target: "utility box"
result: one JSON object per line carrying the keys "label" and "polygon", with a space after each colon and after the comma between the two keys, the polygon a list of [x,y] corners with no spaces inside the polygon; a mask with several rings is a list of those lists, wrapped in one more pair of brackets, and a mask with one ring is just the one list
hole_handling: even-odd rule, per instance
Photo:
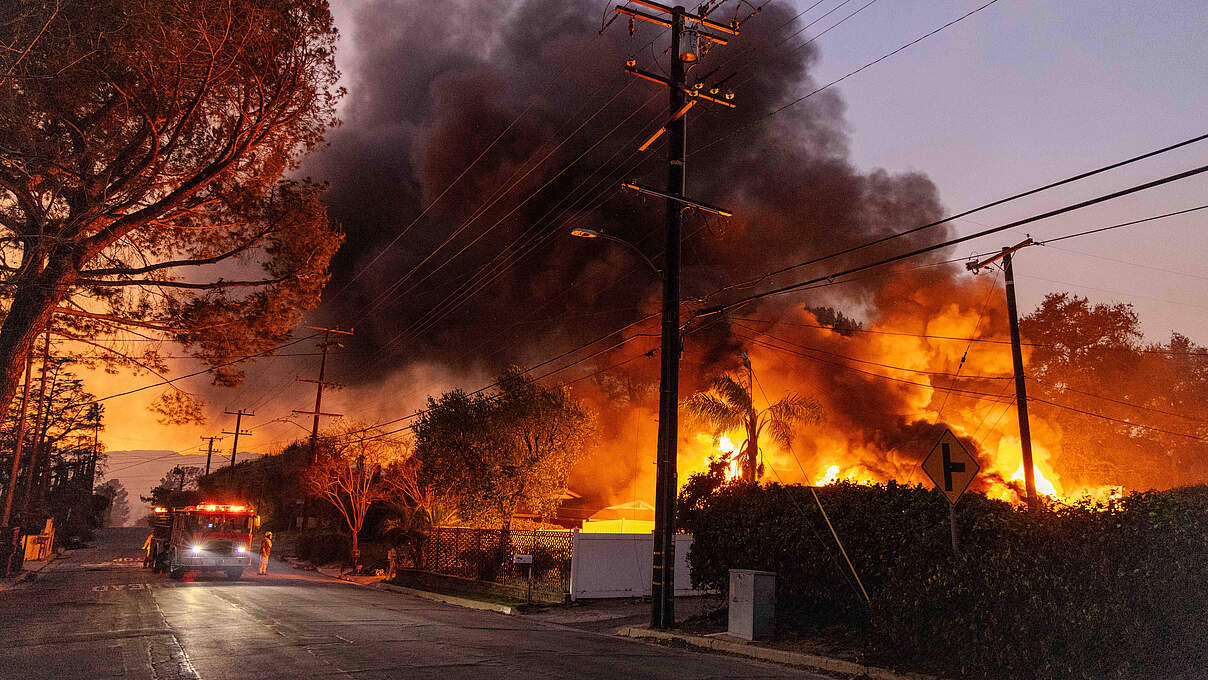
{"label": "utility box", "polygon": [[728,635],[747,640],[756,640],[771,636],[774,630],[775,588],[775,573],[766,571],[730,569],[730,579],[728,617]]}

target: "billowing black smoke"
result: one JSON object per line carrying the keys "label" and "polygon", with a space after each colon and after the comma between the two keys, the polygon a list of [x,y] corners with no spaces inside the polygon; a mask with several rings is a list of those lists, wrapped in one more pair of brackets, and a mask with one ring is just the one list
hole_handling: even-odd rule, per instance
{"label": "billowing black smoke", "polygon": [[[636,146],[666,119],[667,97],[661,86],[623,74],[623,63],[632,55],[645,70],[666,71],[667,35],[640,21],[632,38],[622,18],[599,36],[601,2],[538,0],[514,3],[423,3],[404,0],[366,2],[343,32],[350,91],[343,126],[331,135],[331,146],[308,164],[306,171],[330,183],[326,201],[348,235],[321,313],[327,323],[356,327],[356,358],[338,369],[348,382],[372,383],[392,370],[419,361],[488,373],[508,362],[531,365],[658,310],[658,280],[636,255],[612,244],[569,237],[572,225],[601,230],[635,244],[659,264],[664,204],[620,191],[619,179],[634,179],[660,188],[665,182],[665,146],[635,154]],[[747,22],[729,46],[713,48],[691,74],[733,86],[736,110],[701,103],[688,116],[688,193],[696,199],[730,208],[736,217],[724,221],[690,212],[684,221],[684,296],[700,296],[771,270],[935,219],[941,210],[934,185],[923,175],[857,171],[849,161],[841,94],[829,89],[770,118],[766,114],[818,86],[808,73],[819,52],[816,44],[793,50],[807,35],[779,42],[795,31],[792,5],[775,3]],[[684,360],[685,394],[713,370],[737,365],[740,342],[723,321],[689,335]],[[619,389],[651,409],[655,398],[644,386],[657,377],[657,359],[631,361],[621,372],[629,382],[586,389],[600,399]],[[598,405],[604,438],[653,435],[654,423],[635,422],[634,411]],[[882,279],[873,279],[812,300],[859,310],[877,304]],[[652,338],[590,366],[600,367],[654,347]],[[498,137],[498,142],[417,222],[416,218]],[[803,301],[799,298],[765,304],[760,313],[767,315]],[[616,478],[632,477],[638,462],[619,466]],[[854,255],[864,262],[882,250]]]}

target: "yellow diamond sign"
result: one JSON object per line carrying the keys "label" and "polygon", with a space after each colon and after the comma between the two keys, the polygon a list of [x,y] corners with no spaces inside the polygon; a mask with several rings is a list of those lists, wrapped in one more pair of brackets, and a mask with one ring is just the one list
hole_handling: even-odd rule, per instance
{"label": "yellow diamond sign", "polygon": [[936,486],[954,506],[979,471],[979,465],[950,430],[946,430],[944,434],[922,463],[923,470]]}

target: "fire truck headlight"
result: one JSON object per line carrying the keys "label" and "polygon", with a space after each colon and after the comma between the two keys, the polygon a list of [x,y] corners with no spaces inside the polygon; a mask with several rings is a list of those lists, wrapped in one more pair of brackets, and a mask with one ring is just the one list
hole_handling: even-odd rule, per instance
{"label": "fire truck headlight", "polygon": [[243,546],[237,546],[236,551],[241,554],[246,552],[247,549]]}
{"label": "fire truck headlight", "polygon": [[191,549],[192,553],[197,554],[201,552],[201,547],[196,545],[193,545]]}

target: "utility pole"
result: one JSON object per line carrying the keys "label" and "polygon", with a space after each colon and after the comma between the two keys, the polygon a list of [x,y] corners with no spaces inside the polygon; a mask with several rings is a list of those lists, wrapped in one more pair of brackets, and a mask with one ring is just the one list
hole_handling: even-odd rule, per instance
{"label": "utility pole", "polygon": [[1009,318],[1010,332],[1022,455],[1025,480],[1026,503],[1031,511],[1039,509],[1039,499],[1036,491],[1025,379],[1024,373],[1012,261],[1013,253],[1023,248],[1037,244],[1030,237],[1014,246],[1003,248],[999,254],[980,262],[967,263],[967,268],[974,272],[987,265],[1001,259],[1004,272],[1007,307]]}
{"label": "utility pole", "polygon": [[[682,211],[688,206],[729,217],[726,211],[685,198],[686,113],[695,103],[687,98],[701,99],[733,108],[731,92],[720,99],[703,94],[704,82],[697,83],[690,89],[685,86],[685,64],[694,64],[700,60],[700,40],[722,45],[727,44],[725,39],[700,29],[706,27],[733,35],[738,35],[737,22],[728,25],[710,21],[706,16],[689,13],[681,6],[671,7],[646,0],[633,0],[635,4],[655,10],[661,14],[654,15],[620,6],[616,6],[616,12],[671,29],[671,68],[670,79],[636,68],[636,59],[627,60],[626,69],[629,74],[666,86],[669,94],[669,119],[639,150],[645,150],[665,132],[668,136],[667,188],[664,193],[629,181],[621,186],[646,194],[666,199],[666,221],[661,330],[661,359],[659,425],[656,458],[655,515],[652,581],[652,628],[663,629],[674,626],[674,563],[675,506],[677,487],[678,393],[679,362],[681,353],[679,287]],[[716,94],[719,88],[713,87],[709,92]]]}
{"label": "utility pole", "polygon": [[755,385],[752,365],[745,350],[741,355],[743,363],[748,373],[748,386],[750,401],[750,405],[747,416],[748,446],[744,452],[743,469],[744,480],[750,483],[758,483],[758,476],[758,417],[754,402],[755,392]]}
{"label": "utility pole", "polygon": [[[322,393],[325,385],[339,386],[338,383],[325,381],[325,372],[328,350],[331,346],[343,347],[339,343],[330,341],[330,334],[335,333],[345,335],[352,335],[354,331],[331,328],[306,326],[310,329],[323,331],[323,339],[320,344],[322,351],[321,362],[317,381],[298,377],[295,381],[316,383],[315,405],[313,411],[306,411],[292,410],[294,414],[314,416],[310,443],[311,447],[310,461],[312,465],[317,459],[319,424],[320,416],[339,417],[343,414],[321,412]],[[305,535],[309,506],[310,495],[306,494],[303,499],[300,533]]]}
{"label": "utility pole", "polygon": [[230,415],[236,415],[236,425],[233,432],[223,431],[222,434],[232,434],[234,438],[231,455],[231,461],[230,466],[232,479],[234,479],[234,468],[236,461],[237,448],[240,435],[247,436],[251,436],[251,432],[241,430],[241,419],[245,416],[254,416],[254,412],[247,411],[240,409],[235,412],[227,410],[223,413]]}
{"label": "utility pole", "polygon": [[93,403],[90,408],[89,417],[92,421],[94,438],[90,462],[88,463],[87,482],[88,490],[90,494],[93,492],[95,481],[95,470],[99,455],[99,440],[100,416],[101,408],[98,403]]}
{"label": "utility pole", "polygon": [[27,513],[34,493],[35,475],[38,466],[40,449],[42,448],[43,424],[47,409],[46,400],[47,375],[50,356],[50,335],[49,328],[44,332],[44,346],[38,402],[34,430],[34,445],[31,452],[22,509],[23,513]]}
{"label": "utility pole", "polygon": [[214,436],[206,437],[202,436],[200,439],[208,442],[207,455],[207,459],[205,473],[208,477],[210,473],[211,467],[211,457],[212,459],[214,441],[221,441],[223,437]]}
{"label": "utility pole", "polygon": [[32,355],[33,351],[32,347],[27,351],[24,384],[16,435],[13,450],[13,459],[3,513],[0,517],[0,527],[8,527],[19,474],[19,465],[24,439],[32,364]]}

